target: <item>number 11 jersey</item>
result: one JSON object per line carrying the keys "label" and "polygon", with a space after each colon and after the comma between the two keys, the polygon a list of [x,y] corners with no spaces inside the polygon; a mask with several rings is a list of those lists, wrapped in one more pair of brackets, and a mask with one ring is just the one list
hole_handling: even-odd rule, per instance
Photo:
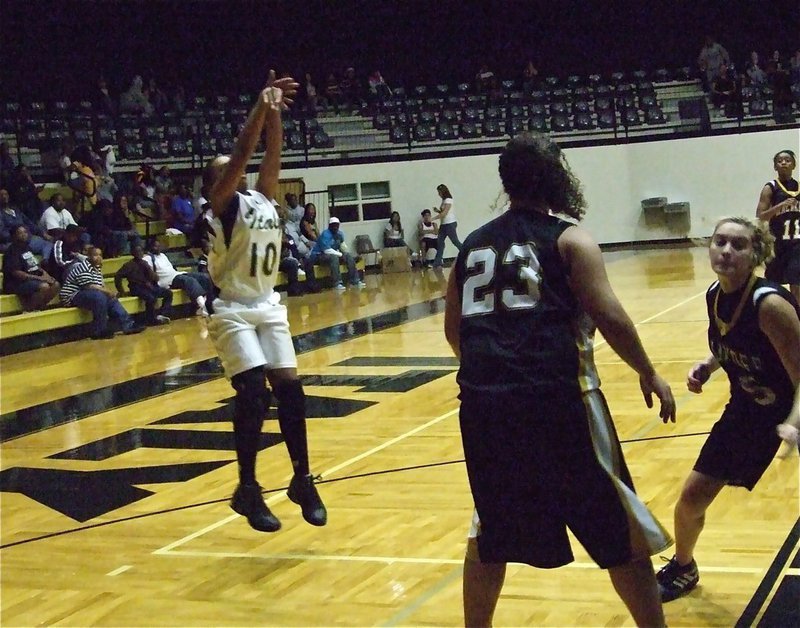
{"label": "number 11 jersey", "polygon": [[220,290],[220,297],[225,300],[234,301],[242,300],[253,301],[272,297],[277,278],[282,237],[281,221],[273,204],[262,194],[252,189],[244,193],[236,192],[229,205],[221,215],[213,219],[209,230],[212,247],[209,257],[209,272],[214,283]]}

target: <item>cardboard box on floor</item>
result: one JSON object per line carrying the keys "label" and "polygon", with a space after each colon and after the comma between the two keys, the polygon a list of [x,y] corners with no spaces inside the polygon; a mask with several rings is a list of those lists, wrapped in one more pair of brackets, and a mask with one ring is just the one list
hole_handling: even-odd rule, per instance
{"label": "cardboard box on floor", "polygon": [[382,259],[382,272],[386,273],[407,272],[411,271],[411,267],[407,247],[389,247],[382,249],[381,253]]}

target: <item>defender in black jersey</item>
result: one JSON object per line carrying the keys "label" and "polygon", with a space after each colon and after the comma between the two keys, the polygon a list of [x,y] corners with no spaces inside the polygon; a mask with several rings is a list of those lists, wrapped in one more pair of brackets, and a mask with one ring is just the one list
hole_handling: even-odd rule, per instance
{"label": "defender in black jersey", "polygon": [[460,362],[458,381],[461,391],[460,426],[475,509],[464,569],[464,604],[466,625],[489,625],[502,587],[506,562],[523,562],[540,567],[558,567],[574,560],[566,531],[570,529],[599,565],[608,569],[615,587],[638,625],[656,626],[665,623],[649,556],[669,546],[671,539],[635,493],[604,398],[593,360],[593,337],[596,324],[613,349],[640,375],[640,384],[649,408],[655,393],[661,401],[661,418],[674,421],[675,406],[669,386],[657,375],[641,345],[636,330],[611,290],[598,245],[580,228],[555,216],[559,213],[580,220],[584,199],[558,148],[546,137],[525,135],[510,141],[500,157],[500,175],[512,204],[508,211],[467,237],[448,282],[445,333]]}
{"label": "defender in black jersey", "polygon": [[795,299],[800,301],[800,187],[797,180],[791,177],[796,164],[796,154],[790,150],[782,150],[773,157],[773,164],[778,177],[765,185],[761,192],[757,209],[757,218],[768,221],[770,230],[775,240],[774,251],[774,258],[767,263],[766,276],[769,280],[788,285]]}
{"label": "defender in black jersey", "polygon": [[720,419],[715,423],[685,484],[675,509],[676,555],[657,573],[663,601],[670,601],[687,593],[696,586],[700,576],[692,554],[703,526],[706,510],[725,485],[753,488],[776,454],[783,438],[795,445],[797,432],[791,413],[794,395],[800,381],[800,322],[797,303],[789,292],[777,284],[757,277],[753,270],[770,255],[771,237],[767,231],[744,218],[727,218],[717,224],[710,245],[711,265],[718,277],[708,290],[706,297],[709,320],[708,340],[712,354],[689,370],[687,385],[691,392],[700,393],[703,385],[715,370],[723,368],[730,382],[731,396]]}

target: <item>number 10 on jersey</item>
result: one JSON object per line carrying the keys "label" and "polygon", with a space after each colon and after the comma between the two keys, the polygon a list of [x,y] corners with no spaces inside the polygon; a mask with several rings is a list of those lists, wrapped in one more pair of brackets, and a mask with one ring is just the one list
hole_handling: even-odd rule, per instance
{"label": "number 10 on jersey", "polygon": [[[278,257],[277,248],[274,243],[270,242],[265,247],[263,261],[261,265],[261,269],[265,275],[271,275],[274,269]],[[255,278],[258,268],[258,259],[259,247],[257,243],[252,243],[251,247],[250,270],[250,276]]]}

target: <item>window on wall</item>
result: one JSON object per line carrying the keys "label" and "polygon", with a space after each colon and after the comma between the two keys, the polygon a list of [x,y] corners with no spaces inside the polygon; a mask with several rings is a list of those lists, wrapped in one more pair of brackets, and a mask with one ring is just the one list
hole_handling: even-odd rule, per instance
{"label": "window on wall", "polygon": [[387,220],[391,214],[391,199],[389,182],[384,180],[379,182],[368,182],[357,184],[351,184],[333,185],[328,187],[332,202],[331,215],[335,215],[343,222],[350,222],[374,220]]}

